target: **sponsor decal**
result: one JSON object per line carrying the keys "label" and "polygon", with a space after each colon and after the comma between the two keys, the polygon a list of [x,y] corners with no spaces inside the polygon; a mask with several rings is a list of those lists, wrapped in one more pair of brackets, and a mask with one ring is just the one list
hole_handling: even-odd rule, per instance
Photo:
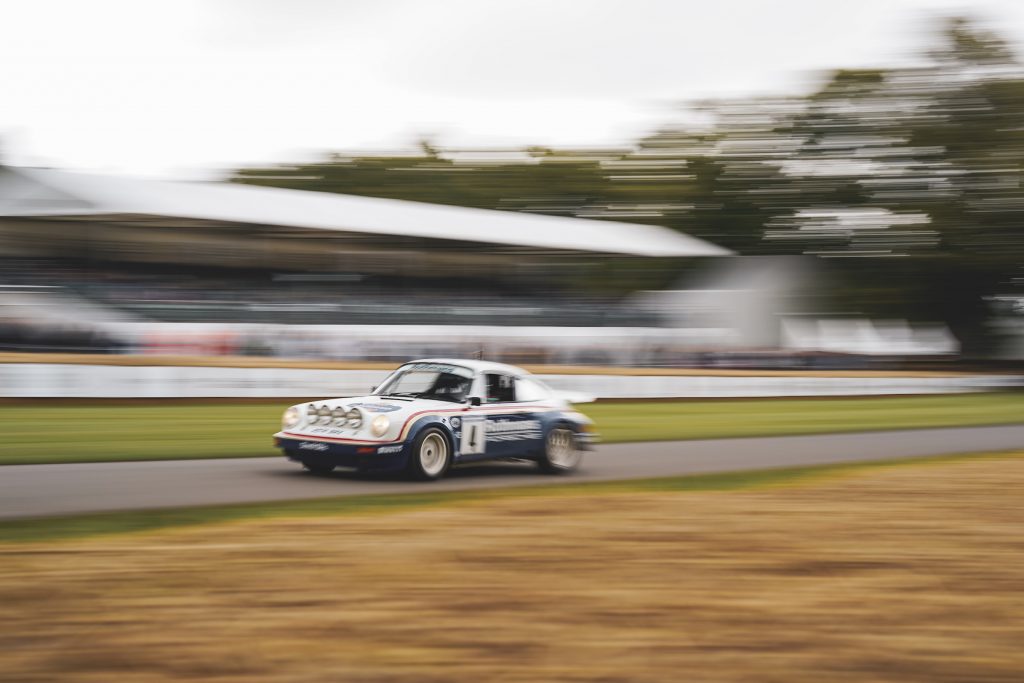
{"label": "sponsor decal", "polygon": [[401,451],[404,446],[400,444],[401,445],[387,446],[379,447],[376,452],[380,455],[397,453]]}
{"label": "sponsor decal", "polygon": [[385,413],[400,410],[403,406],[387,404],[365,403],[358,403],[356,404],[352,404],[352,407],[359,408],[374,413]]}
{"label": "sponsor decal", "polygon": [[462,430],[456,434],[460,439],[460,453],[464,455],[485,453],[487,449],[487,443],[529,440],[540,440],[542,436],[542,426],[540,421],[533,419],[520,420],[499,418],[495,419],[486,419],[482,416],[467,416],[462,422]]}
{"label": "sponsor decal", "polygon": [[311,434],[335,436],[341,435],[345,432],[341,429],[330,427],[308,427],[305,431]]}
{"label": "sponsor decal", "polygon": [[498,419],[486,421],[486,438],[490,441],[514,441],[541,438],[541,423],[536,420],[523,420]]}
{"label": "sponsor decal", "polygon": [[317,442],[301,442],[298,447],[301,450],[309,450],[321,452],[328,450],[328,446],[325,444]]}
{"label": "sponsor decal", "polygon": [[513,432],[520,431],[535,431],[540,429],[540,422],[536,420],[519,420],[500,419],[496,420],[489,420],[487,423],[487,430],[488,434]]}
{"label": "sponsor decal", "polygon": [[413,371],[436,372],[441,373],[454,374],[466,377],[472,377],[472,371],[465,367],[436,363],[416,363],[408,367]]}

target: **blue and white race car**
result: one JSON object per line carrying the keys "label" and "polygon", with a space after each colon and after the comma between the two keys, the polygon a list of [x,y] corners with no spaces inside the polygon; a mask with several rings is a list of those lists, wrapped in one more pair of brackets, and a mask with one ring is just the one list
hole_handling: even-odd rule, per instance
{"label": "blue and white race car", "polygon": [[452,465],[482,460],[525,459],[536,461],[545,472],[572,472],[596,437],[591,419],[572,409],[571,404],[524,370],[513,366],[473,360],[427,359],[410,362],[398,368],[369,396],[318,401],[292,406],[285,411],[281,431],[274,435],[275,444],[287,456],[315,474],[325,474],[340,466],[362,470],[404,470],[414,478],[428,480],[441,478]]}

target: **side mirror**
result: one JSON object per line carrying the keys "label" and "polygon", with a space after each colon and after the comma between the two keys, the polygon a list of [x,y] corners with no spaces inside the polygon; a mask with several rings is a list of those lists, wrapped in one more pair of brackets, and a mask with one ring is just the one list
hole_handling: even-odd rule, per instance
{"label": "side mirror", "polygon": [[473,396],[469,398],[469,402],[470,406],[475,406],[473,407],[479,406],[483,403],[482,402],[480,398],[481,397]]}
{"label": "side mirror", "polygon": [[371,394],[375,392],[377,388],[377,386],[373,386],[370,388],[370,392]]}

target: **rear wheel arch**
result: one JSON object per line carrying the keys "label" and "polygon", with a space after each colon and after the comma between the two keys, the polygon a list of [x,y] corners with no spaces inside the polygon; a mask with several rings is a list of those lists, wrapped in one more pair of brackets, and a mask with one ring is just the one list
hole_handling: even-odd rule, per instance
{"label": "rear wheel arch", "polygon": [[577,468],[582,457],[582,450],[579,446],[578,439],[579,429],[570,421],[563,418],[556,421],[549,427],[545,433],[538,464],[543,471],[556,474],[572,472]]}

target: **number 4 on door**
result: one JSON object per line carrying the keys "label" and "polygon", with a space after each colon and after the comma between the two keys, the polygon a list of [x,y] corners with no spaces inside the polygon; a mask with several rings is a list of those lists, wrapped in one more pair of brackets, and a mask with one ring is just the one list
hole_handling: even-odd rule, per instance
{"label": "number 4 on door", "polygon": [[460,451],[462,455],[473,454],[483,454],[485,451],[486,439],[486,432],[485,419],[481,418],[463,418]]}

